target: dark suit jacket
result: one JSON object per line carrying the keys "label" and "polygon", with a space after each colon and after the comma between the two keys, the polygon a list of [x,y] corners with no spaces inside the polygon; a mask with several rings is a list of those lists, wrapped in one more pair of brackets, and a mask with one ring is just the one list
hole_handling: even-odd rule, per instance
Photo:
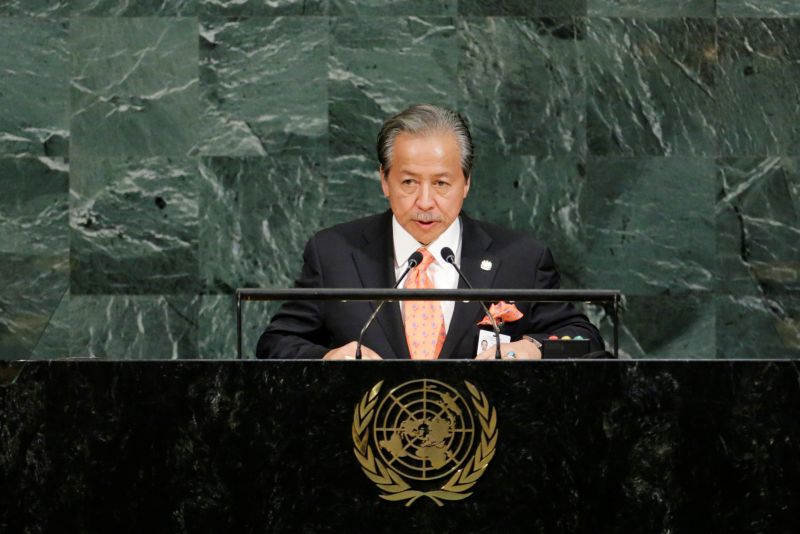
{"label": "dark suit jacket", "polygon": [[[390,288],[395,282],[392,230],[392,213],[389,211],[322,230],[310,239],[304,251],[304,264],[296,287],[357,288]],[[551,254],[544,244],[523,234],[474,220],[462,213],[462,250],[460,267],[475,288],[546,289],[559,287],[559,277]],[[289,302],[282,306],[260,338],[257,347],[257,357],[285,359],[297,358],[318,359],[331,349],[355,340],[376,305],[369,302]],[[518,302],[517,306],[524,315],[522,319],[504,325],[502,331],[514,341],[527,334],[542,338],[552,334],[573,336],[580,335],[591,340],[592,350],[604,350],[603,342],[597,329],[569,304],[555,303],[530,304]],[[409,359],[399,303],[385,304],[365,335],[363,343],[386,359]],[[457,302],[440,358],[473,358],[476,353],[479,330],[476,324],[484,315],[478,302]],[[492,261],[492,269],[486,272],[479,267],[483,259]],[[459,288],[467,287],[460,281]]]}

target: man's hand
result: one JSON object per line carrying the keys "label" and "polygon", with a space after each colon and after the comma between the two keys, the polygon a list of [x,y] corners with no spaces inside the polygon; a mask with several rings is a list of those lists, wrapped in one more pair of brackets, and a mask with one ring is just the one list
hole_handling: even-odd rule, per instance
{"label": "man's hand", "polygon": [[[530,341],[523,339],[515,342],[502,344],[500,345],[501,353],[502,360],[537,360],[541,359],[542,355],[538,346]],[[494,360],[496,351],[494,345],[476,356],[475,360]]]}
{"label": "man's hand", "polygon": [[[356,349],[357,345],[357,341],[353,341],[345,345],[332,350],[325,354],[323,358],[325,360],[355,360]],[[383,359],[374,351],[365,345],[361,345],[361,351],[362,359],[367,360],[379,360]]]}

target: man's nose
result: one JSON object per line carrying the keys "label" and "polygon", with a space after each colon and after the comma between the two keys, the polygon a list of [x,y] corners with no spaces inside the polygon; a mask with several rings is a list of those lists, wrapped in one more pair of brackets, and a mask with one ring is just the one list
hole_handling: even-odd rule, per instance
{"label": "man's nose", "polygon": [[417,199],[417,204],[419,208],[424,209],[431,209],[434,205],[433,197],[434,193],[432,186],[428,182],[423,182],[420,187]]}

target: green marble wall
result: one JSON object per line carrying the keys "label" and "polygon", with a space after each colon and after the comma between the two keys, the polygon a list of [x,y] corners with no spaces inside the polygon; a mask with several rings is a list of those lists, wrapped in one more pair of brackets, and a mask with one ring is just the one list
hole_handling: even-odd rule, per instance
{"label": "green marble wall", "polygon": [[[471,122],[477,146],[474,186],[466,206],[475,216],[534,233],[553,247],[567,287],[620,288],[625,295],[621,348],[628,357],[799,357],[800,343],[800,3],[792,0],[319,0],[232,1],[10,0],[0,3],[0,357],[6,359],[87,356],[114,358],[233,357],[235,344],[233,289],[246,286],[281,287],[292,283],[304,242],[317,229],[383,208],[372,147],[381,119],[411,103],[424,100],[461,109]],[[246,308],[246,344],[251,347],[273,308],[249,303]],[[593,306],[587,312],[610,335],[607,311]]]}

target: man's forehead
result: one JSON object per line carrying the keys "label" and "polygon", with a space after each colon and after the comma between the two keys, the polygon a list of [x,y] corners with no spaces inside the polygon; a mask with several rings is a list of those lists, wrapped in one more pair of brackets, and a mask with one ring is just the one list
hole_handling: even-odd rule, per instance
{"label": "man's forehead", "polygon": [[395,167],[396,171],[404,174],[413,175],[445,175],[460,174],[460,167],[454,168],[447,165],[439,165],[419,164],[412,161],[399,163]]}
{"label": "man's forehead", "polygon": [[439,145],[443,143],[449,147],[459,149],[457,137],[454,132],[445,130],[432,130],[415,133],[407,132],[399,132],[395,139],[395,145],[402,144],[421,146],[426,146]]}
{"label": "man's forehead", "polygon": [[392,164],[397,171],[409,174],[429,174],[445,175],[460,174],[460,148],[454,135],[448,132],[425,135],[412,135],[404,133],[398,136],[393,150]]}

